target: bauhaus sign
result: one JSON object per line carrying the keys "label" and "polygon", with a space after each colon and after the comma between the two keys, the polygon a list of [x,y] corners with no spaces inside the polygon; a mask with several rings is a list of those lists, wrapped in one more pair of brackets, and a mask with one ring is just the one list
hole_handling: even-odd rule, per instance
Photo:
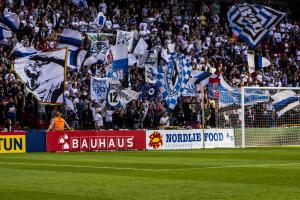
{"label": "bauhaus sign", "polygon": [[131,150],[136,149],[141,150],[145,149],[145,131],[74,131],[70,132],[47,132],[47,152],[56,151],[92,151],[115,150]]}

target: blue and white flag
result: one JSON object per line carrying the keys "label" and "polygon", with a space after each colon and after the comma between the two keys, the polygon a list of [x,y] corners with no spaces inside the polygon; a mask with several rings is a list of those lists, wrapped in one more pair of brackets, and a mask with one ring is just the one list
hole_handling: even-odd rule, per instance
{"label": "blue and white flag", "polygon": [[104,12],[99,12],[96,18],[95,17],[95,21],[94,21],[97,26],[97,27],[102,28],[105,26],[106,18],[103,13]]}
{"label": "blue and white flag", "polygon": [[92,55],[86,59],[84,63],[83,62],[83,66],[87,66],[90,67],[92,65],[96,64],[100,64],[104,63],[105,59],[105,57],[106,55],[100,52],[100,54],[99,52],[96,56]]}
{"label": "blue and white flag", "polygon": [[142,86],[141,89],[142,94],[141,97],[143,99],[147,98],[148,99],[153,99],[157,98],[157,88],[156,84],[146,84]]}
{"label": "blue and white flag", "polygon": [[216,75],[209,72],[194,70],[191,73],[191,77],[188,81],[184,88],[184,90],[182,94],[184,96],[197,96],[197,92],[201,90],[203,88],[209,83],[209,79],[210,77],[214,78],[217,77]]}
{"label": "blue and white flag", "polygon": [[106,58],[108,62],[108,63],[112,63],[112,77],[117,79],[119,80],[123,80],[127,77],[129,72],[128,63],[128,51],[127,46],[123,45],[115,45],[111,47],[107,53]]}
{"label": "blue and white flag", "polygon": [[12,32],[16,32],[20,25],[20,21],[19,16],[15,13],[10,13],[10,12],[4,15],[5,16],[0,17],[0,23],[1,23],[11,30]]}
{"label": "blue and white flag", "polygon": [[256,4],[254,5],[245,3],[243,4],[236,4],[230,8],[227,14],[228,20],[230,24],[233,28],[233,32],[238,35],[241,39],[245,40],[250,46],[255,47],[264,37],[268,35],[269,31],[274,27],[284,18],[286,14],[282,12],[278,11],[266,6]]}
{"label": "blue and white flag", "polygon": [[4,29],[0,28],[0,41],[4,40],[5,39],[13,37],[12,36],[12,32],[10,31],[8,31]]}
{"label": "blue and white flag", "polygon": [[87,54],[87,51],[85,50],[81,50],[79,49],[75,51],[69,50],[68,52],[67,63],[67,67],[69,67],[69,68],[78,70],[82,65],[83,61],[85,58]]}
{"label": "blue and white flag", "polygon": [[60,45],[59,43],[58,48],[62,48],[66,47],[70,50],[72,50],[74,51],[81,47],[83,44],[83,39],[81,33],[79,31],[70,29],[66,29],[61,33],[60,40]]}
{"label": "blue and white flag", "polygon": [[65,71],[67,49],[56,50],[58,51],[44,52],[40,52],[36,54],[24,57],[14,60],[14,69],[24,83],[27,89],[33,93],[35,97],[43,103],[48,103],[63,104],[64,100],[63,98],[65,82],[66,70]]}
{"label": "blue and white flag", "polygon": [[129,32],[125,31],[117,30],[116,43],[116,45],[126,45],[128,49],[128,52],[131,52],[133,45],[133,41],[134,33],[133,31]]}
{"label": "blue and white flag", "polygon": [[273,99],[273,106],[278,116],[279,117],[280,117],[287,112],[298,107],[300,106],[300,97],[299,93],[298,95],[294,92],[290,90],[287,90],[276,93],[270,97]]}
{"label": "blue and white flag", "polygon": [[227,83],[224,79],[223,76],[220,76],[220,83],[219,87],[220,93],[219,103],[220,107],[226,107],[234,104],[239,105],[241,104],[241,90],[238,88],[234,88]]}
{"label": "blue and white flag", "polygon": [[38,53],[38,50],[35,49],[31,47],[24,47],[21,43],[17,43],[13,49],[13,54],[14,58],[17,58],[24,57]]}
{"label": "blue and white flag", "polygon": [[[226,107],[234,104],[238,105],[242,105],[241,98],[241,89],[239,88],[235,88],[231,86],[224,80],[223,76],[220,76],[220,83],[219,88],[220,94],[219,103],[220,107]],[[265,93],[258,89],[246,89],[244,95],[245,95],[244,100],[244,104],[247,105],[252,105],[261,102],[265,102],[269,101],[269,95]]]}
{"label": "blue and white flag", "polygon": [[247,58],[248,62],[249,73],[254,73],[254,72],[262,69],[263,68],[270,66],[270,60],[267,59],[267,58],[260,56],[259,56],[252,54],[247,54]]}
{"label": "blue and white flag", "polygon": [[85,0],[72,0],[72,3],[78,7],[83,8],[87,8],[88,6],[87,1]]}
{"label": "blue and white flag", "polygon": [[157,81],[157,72],[158,74],[157,68],[150,65],[145,65],[145,82],[148,83],[155,84]]}
{"label": "blue and white flag", "polygon": [[162,96],[166,101],[166,103],[170,109],[174,109],[177,103],[178,98],[181,94],[184,87],[188,81],[191,72],[190,65],[184,58],[185,57],[181,54],[172,54],[170,58],[170,61],[167,66],[159,67],[158,69],[157,80],[158,78],[157,86],[160,90],[162,94]]}
{"label": "blue and white flag", "polygon": [[106,99],[108,90],[110,85],[109,83],[109,79],[107,78],[99,78],[93,77],[91,78],[90,89],[91,99],[93,100]]}
{"label": "blue and white flag", "polygon": [[106,54],[110,47],[109,46],[109,41],[91,41],[90,54],[94,56],[96,56],[100,53]]}

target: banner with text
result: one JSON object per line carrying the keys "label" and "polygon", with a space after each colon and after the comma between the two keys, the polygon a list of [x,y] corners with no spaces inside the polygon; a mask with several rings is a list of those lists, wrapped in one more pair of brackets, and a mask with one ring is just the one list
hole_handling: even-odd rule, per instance
{"label": "banner with text", "polygon": [[146,133],[146,149],[149,150],[164,150],[185,149],[199,149],[203,148],[203,131],[199,129],[192,129],[190,130],[147,130]]}
{"label": "banner with text", "polygon": [[235,146],[234,130],[232,129],[205,129],[204,132],[204,142],[205,140],[204,147],[207,148],[234,148]]}
{"label": "banner with text", "polygon": [[7,132],[5,133],[0,133],[0,153],[25,153],[26,151],[26,136],[25,132]]}
{"label": "banner with text", "polygon": [[137,131],[120,130],[116,131],[104,131],[76,131],[54,132],[48,132],[46,137],[47,149],[48,152],[55,152],[68,151],[72,152],[81,151],[94,151],[117,150],[145,150],[145,132],[137,130]]}

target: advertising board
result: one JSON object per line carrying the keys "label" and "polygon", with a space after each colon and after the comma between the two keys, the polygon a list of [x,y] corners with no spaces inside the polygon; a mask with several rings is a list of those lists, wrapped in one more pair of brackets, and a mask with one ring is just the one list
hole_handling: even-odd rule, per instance
{"label": "advertising board", "polygon": [[0,133],[0,153],[25,153],[26,151],[26,136],[25,132],[3,132],[5,133]]}
{"label": "advertising board", "polygon": [[189,130],[147,130],[146,133],[146,149],[151,150],[165,150],[186,149],[198,149],[203,148],[203,137],[202,130],[198,129],[193,129]]}
{"label": "advertising board", "polygon": [[234,148],[235,146],[234,130],[232,129],[204,129],[204,142],[205,140],[204,147],[207,148]]}
{"label": "advertising board", "polygon": [[110,131],[104,131],[76,131],[54,132],[48,132],[46,138],[47,152],[65,151],[69,151],[73,152],[80,151],[93,151],[116,150],[145,150],[145,132],[138,130],[130,131],[126,130]]}

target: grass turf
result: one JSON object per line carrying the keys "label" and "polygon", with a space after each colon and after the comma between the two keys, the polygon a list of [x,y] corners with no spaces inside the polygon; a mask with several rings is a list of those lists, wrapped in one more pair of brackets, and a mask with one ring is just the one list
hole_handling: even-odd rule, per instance
{"label": "grass turf", "polygon": [[281,199],[300,199],[300,147],[277,147],[272,148],[224,149],[210,149],[187,151],[150,151],[67,153],[44,153],[10,154],[0,155],[0,199],[65,199],[107,199],[111,200],[118,199],[135,199],[139,200],[150,199],[162,199],[167,200],[182,199],[186,200],[197,199]]}

